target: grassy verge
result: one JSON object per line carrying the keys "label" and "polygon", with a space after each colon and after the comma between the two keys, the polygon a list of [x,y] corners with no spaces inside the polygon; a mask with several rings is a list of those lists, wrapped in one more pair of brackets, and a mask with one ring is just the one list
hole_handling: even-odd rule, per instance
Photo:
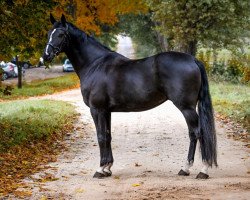
{"label": "grassy verge", "polygon": [[43,139],[45,139],[54,133],[61,130],[65,125],[72,123],[72,117],[75,113],[73,106],[64,102],[59,101],[43,100],[38,100],[28,101],[22,100],[24,101],[13,101],[4,103],[0,103],[0,109],[1,113],[0,118],[0,126],[1,130],[0,137],[0,152],[4,151],[12,146],[19,145],[28,141],[33,141]]}
{"label": "grassy verge", "polygon": [[1,92],[0,95],[0,99],[5,100],[9,100],[26,98],[29,97],[42,95],[51,94],[65,90],[74,88],[79,87],[79,80],[76,74],[70,74],[60,77],[43,80],[39,80],[33,81],[30,83],[26,83],[24,84],[22,89],[18,89],[16,86],[12,91],[12,95],[8,96],[4,96]]}
{"label": "grassy verge", "polygon": [[0,109],[1,113],[0,118],[0,177],[0,196],[14,191],[18,186],[18,182],[19,180],[36,171],[39,164],[45,163],[56,159],[55,152],[59,144],[57,141],[61,140],[66,132],[71,131],[73,127],[73,122],[76,117],[76,113],[72,105],[61,101],[41,100],[33,100],[31,101],[20,100],[8,102],[0,103]]}
{"label": "grassy verge", "polygon": [[211,81],[210,84],[210,90],[213,100],[214,110],[219,113],[233,120],[233,121],[241,123],[246,128],[249,133],[250,129],[250,88],[248,85],[234,84],[225,82],[221,83],[219,83]]}

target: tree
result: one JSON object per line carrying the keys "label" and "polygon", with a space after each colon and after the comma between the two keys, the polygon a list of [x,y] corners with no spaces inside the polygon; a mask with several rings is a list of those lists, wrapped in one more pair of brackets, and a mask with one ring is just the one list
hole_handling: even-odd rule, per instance
{"label": "tree", "polygon": [[63,12],[70,21],[74,22],[79,28],[83,30],[87,33],[98,38],[102,43],[110,47],[115,47],[117,43],[116,35],[119,33],[119,28],[116,26],[119,21],[119,16],[125,15],[129,13],[139,14],[147,11],[147,7],[143,1],[139,0],[85,0],[68,0],[60,1],[58,0],[59,4],[55,8],[53,14],[59,18]]}
{"label": "tree", "polygon": [[153,21],[151,19],[151,13],[147,13],[133,14],[129,14],[120,16],[118,26],[119,31],[122,33],[127,35],[132,38],[133,41],[135,45],[135,52],[137,57],[144,57],[155,54],[159,52],[163,51],[166,49],[162,49],[162,44],[158,37],[158,33],[155,29],[155,25]]}
{"label": "tree", "polygon": [[90,34],[100,37],[104,42],[114,45],[115,44],[114,35],[117,30],[112,27],[120,20],[117,16],[132,12],[133,13],[145,12],[147,8],[141,0],[122,0],[61,0],[39,0],[35,1],[29,0],[0,0],[0,21],[1,25],[0,34],[1,32],[0,43],[1,47],[0,52],[0,59],[9,59],[14,55],[19,54],[21,60],[25,58],[29,58],[32,56],[37,58],[41,56],[42,51],[45,45],[47,32],[51,26],[48,16],[50,12],[59,17],[62,13],[66,14],[69,20],[75,24],[81,29]]}
{"label": "tree", "polygon": [[73,18],[72,20],[75,22],[78,27],[87,32],[90,33],[94,32],[96,35],[100,35],[102,31],[102,25],[109,25],[114,26],[118,21],[118,15],[123,15],[129,13],[137,13],[142,12],[148,10],[143,1],[139,0],[92,0],[63,0],[65,1],[58,0],[59,4],[54,10],[54,14],[60,18],[61,13],[67,14]]}
{"label": "tree", "polygon": [[0,3],[0,19],[1,27],[0,31],[1,35],[0,42],[1,49],[0,50],[0,59],[10,59],[13,55],[20,54],[21,59],[28,58],[35,55],[38,51],[41,52],[41,50],[44,46],[46,40],[45,36],[49,27],[49,21],[47,17],[49,8],[50,9],[54,7],[56,3],[51,0],[41,1],[25,1],[21,0],[11,1],[12,0],[5,1],[1,0]]}
{"label": "tree", "polygon": [[180,50],[190,54],[195,55],[197,50],[197,43],[212,47],[225,47],[232,45],[240,46],[243,42],[242,37],[246,30],[249,30],[249,24],[250,14],[249,10],[250,6],[250,1],[246,0],[237,1],[235,0],[202,0],[198,1],[192,0],[181,0],[177,1],[171,0],[146,0],[147,4],[153,12],[153,18],[158,24],[157,29],[166,36],[169,44],[174,49]]}

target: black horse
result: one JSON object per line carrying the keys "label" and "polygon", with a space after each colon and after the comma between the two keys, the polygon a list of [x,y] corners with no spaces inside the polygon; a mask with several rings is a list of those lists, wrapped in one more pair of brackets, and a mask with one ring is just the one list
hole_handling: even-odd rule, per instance
{"label": "black horse", "polygon": [[[151,57],[137,60],[131,60],[107,48],[85,33],[70,23],[67,22],[63,14],[60,21],[56,21],[51,14],[50,19],[54,27],[48,32],[48,42],[45,49],[43,57],[44,61],[50,61],[61,52],[65,52],[72,64],[80,80],[83,99],[85,103],[89,108],[95,124],[100,151],[100,167],[93,176],[98,178],[112,175],[110,169],[113,163],[113,159],[111,145],[111,112],[120,112],[143,111],[153,108],[170,99],[174,104],[183,114],[187,123],[189,131],[190,143],[188,157],[185,168],[179,171],[179,175],[189,175],[189,169],[193,163],[197,141],[199,139],[202,158],[204,166],[196,178],[208,178],[207,170],[208,166],[217,165],[216,140],[216,136],[214,124],[213,110],[210,97],[207,76],[203,65],[191,55],[178,52],[169,52],[161,53]],[[198,115],[195,109],[198,103]]]}

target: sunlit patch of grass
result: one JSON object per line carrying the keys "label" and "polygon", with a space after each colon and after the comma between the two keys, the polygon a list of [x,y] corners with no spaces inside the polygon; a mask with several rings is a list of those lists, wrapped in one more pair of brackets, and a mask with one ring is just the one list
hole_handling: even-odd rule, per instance
{"label": "sunlit patch of grass", "polygon": [[18,89],[16,86],[12,91],[12,95],[8,96],[4,96],[1,92],[0,95],[0,99],[5,100],[9,100],[25,98],[29,97],[42,95],[51,94],[69,89],[71,89],[79,87],[79,79],[76,74],[69,74],[64,76],[53,78],[43,80],[39,80],[33,81],[29,83],[24,83],[22,89]]}
{"label": "sunlit patch of grass", "polygon": [[236,121],[242,123],[247,129],[249,133],[250,130],[250,89],[249,85],[235,84],[230,83],[226,82],[219,83],[215,82],[210,82],[210,90],[213,101],[214,109],[217,112]]}
{"label": "sunlit patch of grass", "polygon": [[0,152],[8,150],[12,146],[33,142],[39,140],[45,140],[52,135],[60,132],[64,129],[67,130],[66,128],[72,125],[73,120],[76,113],[73,106],[65,102],[60,101],[42,100],[18,100],[20,101],[15,101],[0,103]]}

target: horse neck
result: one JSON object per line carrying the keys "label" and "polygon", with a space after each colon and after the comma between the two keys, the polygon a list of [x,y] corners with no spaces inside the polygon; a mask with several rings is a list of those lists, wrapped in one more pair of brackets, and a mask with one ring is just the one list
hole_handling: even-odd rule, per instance
{"label": "horse neck", "polygon": [[98,43],[87,39],[87,35],[83,35],[80,37],[77,35],[71,34],[70,37],[70,42],[68,47],[65,52],[68,58],[71,62],[79,78],[83,76],[82,75],[86,74],[89,69],[89,68],[93,67],[92,63],[96,60],[106,55],[111,51],[103,47],[97,44]]}

